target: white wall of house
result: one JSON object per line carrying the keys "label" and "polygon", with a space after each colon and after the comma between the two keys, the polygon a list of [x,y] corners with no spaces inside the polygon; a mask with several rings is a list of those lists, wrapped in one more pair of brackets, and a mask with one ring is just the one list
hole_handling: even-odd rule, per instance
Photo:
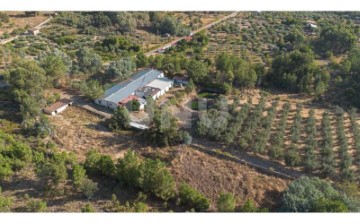
{"label": "white wall of house", "polygon": [[54,116],[59,113],[63,112],[68,106],[69,105],[65,105],[59,108],[55,111],[53,111],[50,113],[53,117]]}

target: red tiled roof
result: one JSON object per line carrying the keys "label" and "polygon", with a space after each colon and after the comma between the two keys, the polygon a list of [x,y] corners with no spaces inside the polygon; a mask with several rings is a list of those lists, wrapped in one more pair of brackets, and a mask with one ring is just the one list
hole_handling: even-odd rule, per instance
{"label": "red tiled roof", "polygon": [[127,97],[120,102],[118,103],[121,104],[126,104],[131,101],[134,100],[138,100],[138,97],[134,95],[131,95]]}

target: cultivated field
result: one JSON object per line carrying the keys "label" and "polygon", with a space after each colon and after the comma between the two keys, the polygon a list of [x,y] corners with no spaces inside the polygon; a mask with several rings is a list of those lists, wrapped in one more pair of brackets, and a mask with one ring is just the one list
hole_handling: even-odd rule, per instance
{"label": "cultivated field", "polygon": [[[240,105],[238,109],[238,113],[244,113],[230,123],[227,130],[236,130],[234,139],[226,144],[224,140],[219,139],[218,142],[224,143],[228,148],[247,152],[258,156],[266,160],[270,159],[279,162],[280,165],[290,167],[294,169],[312,174],[335,179],[356,179],[360,172],[359,157],[360,153],[359,149],[359,123],[360,125],[359,116],[356,112],[344,112],[340,108],[332,107],[324,107],[323,105],[312,103],[309,98],[298,94],[287,94],[276,92],[272,94],[262,94],[258,91],[247,91],[236,97],[229,97],[229,102],[232,102],[234,98],[240,98]],[[291,162],[286,161],[291,151],[299,156],[297,164],[291,164]],[[250,108],[245,112],[243,111],[246,103]]]}

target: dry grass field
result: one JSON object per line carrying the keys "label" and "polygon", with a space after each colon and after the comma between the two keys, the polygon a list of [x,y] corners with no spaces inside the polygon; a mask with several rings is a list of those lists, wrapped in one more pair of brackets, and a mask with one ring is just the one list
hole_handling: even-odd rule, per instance
{"label": "dry grass field", "polygon": [[4,12],[9,15],[9,23],[3,24],[3,25],[0,30],[0,35],[2,35],[5,33],[10,33],[14,30],[20,28],[32,28],[36,26],[47,19],[49,17],[44,13],[40,13],[34,17],[29,17],[25,16],[24,12],[14,11],[7,11],[9,12]]}

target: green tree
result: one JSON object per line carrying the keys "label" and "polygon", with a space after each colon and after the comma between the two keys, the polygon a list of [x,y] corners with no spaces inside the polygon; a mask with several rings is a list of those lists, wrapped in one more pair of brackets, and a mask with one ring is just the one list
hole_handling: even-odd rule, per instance
{"label": "green tree", "polygon": [[187,68],[187,72],[189,76],[195,83],[199,83],[203,84],[205,82],[208,75],[208,70],[207,65],[203,62],[193,59],[189,61]]}
{"label": "green tree", "polygon": [[87,178],[86,171],[81,165],[75,164],[73,167],[72,179],[74,187],[79,190],[82,185],[83,181]]}
{"label": "green tree", "polygon": [[118,12],[117,14],[117,18],[118,30],[122,33],[134,33],[137,25],[136,19],[133,17],[133,13],[125,12]]}
{"label": "green tree", "polygon": [[96,191],[97,193],[98,189],[97,183],[87,178],[83,180],[80,187],[81,192],[83,192],[83,193],[88,199],[92,198]]}
{"label": "green tree", "polygon": [[138,68],[143,68],[148,66],[149,61],[148,59],[143,52],[141,52],[137,54],[136,57],[136,61],[135,61],[137,69]]}
{"label": "green tree", "polygon": [[124,157],[117,162],[116,167],[117,175],[117,179],[127,185],[132,187],[139,188],[142,186],[143,178],[142,162],[140,158],[136,155],[134,151],[128,151],[124,156]]}
{"label": "green tree", "polygon": [[46,76],[50,78],[55,86],[60,83],[60,81],[64,76],[68,69],[64,63],[63,59],[61,57],[53,55],[49,55],[40,59],[40,66],[45,70],[46,74]]}
{"label": "green tree", "polygon": [[15,60],[12,65],[6,78],[11,87],[11,91],[14,96],[14,100],[20,104],[20,108],[22,117],[26,125],[30,120],[29,126],[33,125],[36,119],[41,113],[41,109],[45,103],[43,99],[43,92],[46,86],[47,86],[45,72],[35,61],[25,60]]}
{"label": "green tree", "polygon": [[101,154],[95,149],[90,149],[86,154],[86,158],[84,164],[85,169],[91,174],[97,174],[98,172],[98,164],[100,160],[101,156]]}
{"label": "green tree", "polygon": [[135,68],[135,63],[134,63],[132,58],[128,57],[126,57],[119,60],[111,62],[106,72],[106,76],[110,79],[116,78],[117,80],[122,81],[128,78],[132,73]]}
{"label": "green tree", "polygon": [[274,86],[292,91],[299,92],[304,92],[310,94],[314,93],[321,94],[326,90],[327,85],[330,78],[329,73],[317,66],[314,62],[314,56],[313,52],[302,52],[297,50],[287,53],[283,53],[275,57],[273,61],[271,66],[271,70],[268,76],[268,81]]}
{"label": "green tree", "polygon": [[351,50],[355,45],[357,38],[353,31],[352,27],[340,25],[337,25],[333,26],[328,26],[322,29],[320,35],[317,45],[320,50],[325,53],[326,51],[330,51],[334,53],[336,55],[345,53]]}
{"label": "green tree", "polygon": [[87,48],[82,48],[76,52],[77,60],[77,64],[81,72],[86,73],[90,75],[94,74],[100,71],[102,67],[102,62],[101,57],[91,50]]}
{"label": "green tree", "polygon": [[317,211],[338,209],[345,210],[347,207],[350,211],[349,201],[345,197],[332,187],[330,183],[327,182],[316,177],[311,178],[309,177],[301,177],[290,184],[287,189],[283,195],[282,204],[282,211],[289,212],[312,212]]}
{"label": "green tree", "polygon": [[45,115],[41,114],[39,120],[35,123],[34,128],[35,135],[39,137],[43,138],[45,137],[53,134],[53,127],[48,119]]}
{"label": "green tree", "polygon": [[217,207],[219,212],[234,212],[235,210],[236,204],[234,195],[230,193],[226,193],[222,192],[219,196],[217,200]]}
{"label": "green tree", "polygon": [[89,80],[91,81],[83,82],[81,83],[80,87],[80,91],[82,95],[91,100],[94,100],[99,98],[103,96],[104,94],[104,89],[97,80]]}
{"label": "green tree", "polygon": [[296,145],[291,145],[289,149],[285,152],[285,156],[284,157],[286,165],[294,167],[295,166],[297,166],[301,164],[301,157],[299,152],[295,146]]}
{"label": "green tree", "polygon": [[146,192],[148,192],[164,200],[167,200],[175,196],[175,183],[173,178],[171,174],[167,169],[164,163],[159,160],[145,159],[145,161],[143,164],[143,178],[142,189]]}
{"label": "green tree", "polygon": [[37,176],[45,183],[46,183],[48,187],[55,187],[61,183],[66,181],[67,177],[67,170],[64,161],[50,161],[50,160],[38,165],[36,172]]}
{"label": "green tree", "polygon": [[113,177],[115,173],[115,166],[110,156],[101,154],[96,150],[92,149],[87,152],[85,161],[84,166],[89,173],[93,174],[102,175],[110,177]]}
{"label": "green tree", "polygon": [[112,130],[117,130],[126,129],[130,128],[130,116],[128,111],[126,107],[118,107],[114,112],[112,116],[108,121],[109,127]]}
{"label": "green tree", "polygon": [[189,210],[194,209],[198,212],[202,212],[206,211],[209,207],[210,203],[209,204],[209,199],[207,198],[195,189],[189,185],[185,183],[182,183],[179,188],[179,196],[181,204],[187,207]]}
{"label": "green tree", "polygon": [[177,122],[176,118],[172,115],[168,108],[164,107],[160,109],[155,109],[154,114],[153,120],[152,121],[150,127],[146,133],[148,138],[150,139],[150,141],[157,145],[162,146],[174,145],[179,143],[183,143],[182,135],[181,134],[178,128]]}
{"label": "green tree", "polygon": [[10,165],[1,154],[0,157],[0,180],[3,180],[13,175],[13,170],[12,170]]}

